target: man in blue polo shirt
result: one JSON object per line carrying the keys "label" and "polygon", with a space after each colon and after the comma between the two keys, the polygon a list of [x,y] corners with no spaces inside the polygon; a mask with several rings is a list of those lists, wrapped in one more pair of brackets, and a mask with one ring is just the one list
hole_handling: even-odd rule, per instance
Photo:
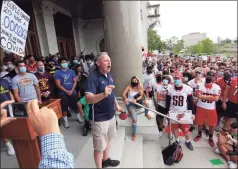
{"label": "man in blue polo shirt", "polygon": [[89,74],[86,90],[85,89],[87,103],[90,104],[89,118],[92,122],[92,130],[94,153],[94,157],[95,163],[97,168],[103,168],[111,166],[111,167],[115,167],[119,165],[120,161],[116,160],[112,160],[108,157],[110,146],[110,140],[115,137],[117,133],[116,127],[115,112],[115,108],[117,111],[121,111],[121,108],[115,98],[115,94],[113,90],[115,88],[114,83],[112,77],[110,73],[111,67],[111,60],[107,53],[103,51],[98,57],[96,63],[97,67],[94,71]]}

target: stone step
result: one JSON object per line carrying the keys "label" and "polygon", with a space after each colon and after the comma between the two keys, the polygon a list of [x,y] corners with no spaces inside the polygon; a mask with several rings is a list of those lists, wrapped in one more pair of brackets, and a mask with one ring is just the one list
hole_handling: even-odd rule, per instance
{"label": "stone step", "polygon": [[162,154],[161,147],[158,140],[152,141],[148,141],[144,140],[143,143],[143,168],[165,168],[164,161],[163,163],[163,158]]}
{"label": "stone step", "polygon": [[136,140],[134,141],[131,140],[131,137],[126,137],[123,150],[123,154],[120,167],[123,168],[143,168],[143,137],[141,135],[137,135]]}
{"label": "stone step", "polygon": [[[75,168],[96,168],[94,160],[93,145],[93,140],[91,136],[83,149],[80,154],[75,160]],[[117,137],[111,140],[111,148],[109,153],[109,157],[112,159],[121,160],[122,153],[124,144],[125,134],[125,127],[120,127],[118,128]]]}

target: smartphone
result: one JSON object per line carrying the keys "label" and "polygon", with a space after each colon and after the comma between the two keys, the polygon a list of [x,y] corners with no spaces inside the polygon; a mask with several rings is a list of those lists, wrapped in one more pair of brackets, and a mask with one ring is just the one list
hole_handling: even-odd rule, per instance
{"label": "smartphone", "polygon": [[13,103],[8,105],[9,111],[8,117],[9,115],[9,117],[22,118],[27,118],[28,116],[26,109],[27,103]]}

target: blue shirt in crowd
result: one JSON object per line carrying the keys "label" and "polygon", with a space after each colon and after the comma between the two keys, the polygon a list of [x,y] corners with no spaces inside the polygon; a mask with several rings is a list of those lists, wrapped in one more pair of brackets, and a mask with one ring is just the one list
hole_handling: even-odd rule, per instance
{"label": "blue shirt in crowd", "polygon": [[[73,71],[69,69],[68,69],[65,71],[64,71],[60,69],[61,70],[57,70],[54,76],[55,80],[60,80],[61,87],[62,85],[66,90],[70,91],[73,87],[74,80],[73,82],[73,80],[76,76],[74,72],[75,71]],[[59,93],[65,95],[66,95],[66,93],[60,90]],[[76,94],[76,91],[74,91],[73,94]]]}
{"label": "blue shirt in crowd", "polygon": [[[113,90],[110,95],[107,97],[96,103],[92,105],[88,105],[90,106],[89,115],[89,119],[95,121],[95,122],[106,121],[112,119],[115,115],[115,94]],[[104,92],[105,91],[105,87],[109,85],[114,85],[114,82],[112,77],[110,73],[107,74],[107,77],[98,70],[98,68],[97,67],[94,71],[89,74],[85,92],[87,94],[91,94],[89,93],[95,94],[99,94]]]}

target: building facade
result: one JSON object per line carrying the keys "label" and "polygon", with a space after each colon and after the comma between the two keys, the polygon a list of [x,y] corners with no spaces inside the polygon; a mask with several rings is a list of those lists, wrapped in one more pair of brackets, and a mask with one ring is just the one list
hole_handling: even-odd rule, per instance
{"label": "building facade", "polygon": [[196,32],[194,33],[190,33],[186,35],[184,35],[182,36],[182,40],[184,40],[184,47],[192,46],[207,38],[207,34],[206,33],[202,33]]}
{"label": "building facade", "polygon": [[[159,20],[159,5],[150,6],[149,1],[114,1],[92,0],[72,0],[68,1],[64,0],[12,0],[31,17],[30,21],[25,53],[28,55],[33,55],[37,57],[42,56],[59,53],[64,56],[70,59],[74,56],[80,56],[81,53],[88,54],[93,52],[96,54],[102,51],[107,51],[112,60],[112,71],[116,84],[123,84],[116,89],[117,93],[121,92],[132,76],[137,75],[138,77],[142,77],[141,59],[141,47],[143,46],[146,52],[148,48],[147,35],[147,31],[149,27],[155,25]],[[126,75],[129,77],[123,78],[119,78]]]}

